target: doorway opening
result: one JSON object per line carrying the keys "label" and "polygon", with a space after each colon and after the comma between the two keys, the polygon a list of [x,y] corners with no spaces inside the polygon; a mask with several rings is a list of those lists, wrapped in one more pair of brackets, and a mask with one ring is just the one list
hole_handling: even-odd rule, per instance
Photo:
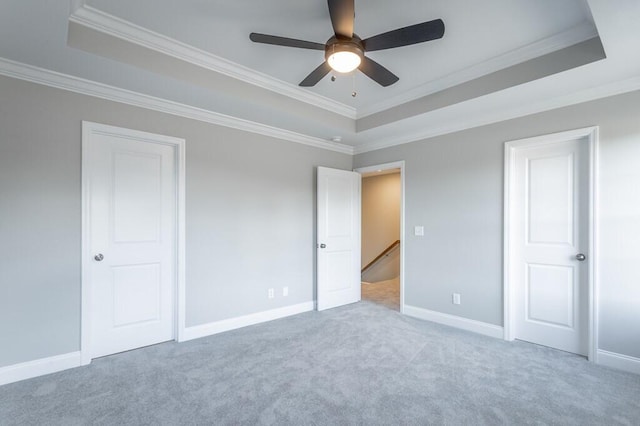
{"label": "doorway opening", "polygon": [[403,275],[404,231],[403,210],[404,188],[404,162],[396,162],[356,169],[362,176],[361,215],[361,291],[362,299],[401,312],[404,306]]}

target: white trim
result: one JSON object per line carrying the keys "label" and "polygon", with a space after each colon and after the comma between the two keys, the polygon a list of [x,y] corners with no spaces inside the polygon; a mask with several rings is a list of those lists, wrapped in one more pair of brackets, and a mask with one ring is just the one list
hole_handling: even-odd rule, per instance
{"label": "white trim", "polygon": [[357,119],[362,118],[429,95],[464,83],[501,70],[577,44],[598,36],[597,30],[591,22],[584,22],[564,32],[508,52],[435,80],[430,81],[420,86],[366,107],[357,109]]}
{"label": "white trim", "polygon": [[363,174],[379,170],[400,169],[401,184],[400,215],[400,312],[405,314],[405,241],[406,237],[405,232],[405,160],[370,166],[361,167],[354,169],[354,171]]}
{"label": "white trim", "polygon": [[81,366],[81,352],[72,352],[70,353],[44,358],[3,367],[0,368],[0,386],[11,383],[36,377],[54,373],[68,369]]}
{"label": "white trim", "polygon": [[511,246],[510,242],[511,228],[511,207],[514,189],[512,184],[515,167],[515,150],[524,147],[551,144],[568,140],[586,138],[589,145],[589,200],[588,235],[588,271],[587,275],[588,287],[588,317],[587,321],[588,333],[588,359],[594,362],[597,352],[598,338],[597,334],[598,326],[598,278],[596,274],[598,261],[597,245],[598,229],[597,224],[598,170],[599,126],[590,127],[506,142],[504,158],[504,222],[503,242],[504,318],[504,340],[514,340],[515,336],[513,322],[515,321],[513,309],[514,297],[510,282]]}
{"label": "white trim", "polygon": [[314,301],[298,304],[255,313],[251,314],[208,323],[200,325],[188,327],[184,330],[183,341],[187,341],[249,326],[266,322],[314,310]]}
{"label": "white trim", "polygon": [[[501,122],[543,112],[630,92],[640,90],[640,77],[633,77],[628,79],[605,84],[575,92],[570,94],[531,103],[522,103],[521,107],[492,111],[482,110],[488,114],[467,115],[463,118],[458,116],[455,120],[441,120],[444,124],[425,125],[421,130],[411,133],[398,132],[399,136],[370,142],[355,146],[353,154],[359,154],[418,141],[482,126]],[[445,108],[455,108],[453,106]]]}
{"label": "white trim", "polygon": [[88,5],[83,5],[71,14],[69,21],[97,31],[161,53],[166,55],[274,92],[352,119],[356,119],[356,110],[352,107],[329,98],[272,77],[203,50],[155,32],[99,10]]}
{"label": "white trim", "polygon": [[597,363],[601,365],[637,374],[640,374],[640,358],[634,357],[599,349],[597,352]]}
{"label": "white trim", "polygon": [[513,297],[509,277],[510,276],[511,252],[510,236],[511,232],[511,220],[510,216],[512,195],[511,186],[513,170],[515,170],[515,155],[511,155],[511,148],[507,143],[504,147],[504,174],[503,191],[504,195],[503,206],[503,317],[504,339],[512,342],[515,338],[511,325],[511,320],[514,316],[513,307],[511,301]]}
{"label": "white trim", "polygon": [[70,0],[70,4],[69,13],[71,15],[76,11],[86,5],[86,0]]}
{"label": "white trim", "polygon": [[405,309],[404,313],[409,316],[437,323],[496,338],[503,339],[503,327],[479,321],[434,311],[410,305],[405,305]]}
{"label": "white trim", "polygon": [[176,184],[176,238],[175,255],[176,271],[174,293],[174,340],[181,341],[184,335],[185,317],[185,289],[186,285],[185,260],[186,256],[185,233],[186,212],[185,201],[186,151],[184,139],[95,123],[82,121],[82,149],[81,168],[82,190],[82,206],[81,291],[81,361],[83,366],[91,363],[91,296],[90,271],[92,259],[90,249],[91,236],[90,231],[91,227],[90,220],[91,215],[90,204],[91,182],[88,167],[88,162],[92,135],[96,134],[117,136],[139,141],[168,145],[174,147],[176,168],[175,174]]}
{"label": "white trim", "polygon": [[177,184],[176,187],[177,191],[176,198],[177,205],[176,218],[177,223],[176,236],[176,277],[177,283],[175,297],[176,297],[175,312],[176,324],[175,339],[179,342],[183,342],[186,325],[186,219],[186,141],[183,139],[176,139],[177,144],[174,145],[176,150],[176,164],[177,168],[176,173]]}
{"label": "white trim", "polygon": [[0,75],[11,77],[76,93],[156,111],[199,121],[293,142],[328,150],[349,154],[353,154],[353,147],[290,131],[196,107],[135,92],[61,73],[5,59],[0,57]]}
{"label": "white trim", "polygon": [[600,204],[599,197],[599,159],[600,145],[599,126],[593,126],[590,137],[590,158],[589,171],[590,175],[589,182],[590,199],[589,212],[589,251],[591,259],[588,266],[589,292],[590,299],[589,302],[589,346],[588,359],[594,362],[598,362],[598,357],[599,337],[598,333],[599,327],[599,301],[600,299],[599,278],[598,274],[599,270],[599,208]]}
{"label": "white trim", "polygon": [[221,126],[323,149],[353,155],[418,141],[442,135],[517,118],[554,109],[633,91],[640,90],[640,76],[580,91],[573,94],[550,99],[531,104],[525,103],[521,108],[498,111],[483,118],[468,116],[466,120],[448,120],[444,125],[430,125],[417,132],[377,141],[373,139],[369,142],[355,147],[263,124],[226,115],[200,108],[131,91],[2,58],[0,58],[0,74],[14,78],[98,98],[169,114]]}
{"label": "white trim", "polygon": [[81,215],[82,219],[81,234],[81,318],[80,326],[81,332],[81,361],[82,365],[87,365],[91,362],[90,343],[91,332],[90,319],[91,288],[88,284],[90,280],[90,251],[91,241],[89,236],[91,211],[89,202],[91,192],[90,179],[86,165],[88,159],[90,131],[89,127],[83,121],[82,125],[81,156],[81,206],[82,210]]}

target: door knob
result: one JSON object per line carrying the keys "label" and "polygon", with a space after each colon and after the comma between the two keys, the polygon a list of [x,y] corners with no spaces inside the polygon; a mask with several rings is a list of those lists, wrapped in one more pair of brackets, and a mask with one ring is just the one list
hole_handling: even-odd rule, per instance
{"label": "door knob", "polygon": [[586,257],[584,254],[580,253],[575,256],[575,258],[579,261],[583,261],[587,258]]}
{"label": "door knob", "polygon": [[322,249],[326,248],[326,244],[322,243],[324,244],[320,244],[320,248]]}
{"label": "door knob", "polygon": [[95,254],[94,259],[97,261],[102,261],[104,258],[103,254],[100,253],[96,255]]}

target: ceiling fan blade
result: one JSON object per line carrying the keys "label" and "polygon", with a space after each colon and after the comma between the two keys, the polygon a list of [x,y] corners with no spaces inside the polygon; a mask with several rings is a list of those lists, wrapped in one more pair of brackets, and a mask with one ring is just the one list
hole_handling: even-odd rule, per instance
{"label": "ceiling fan blade", "polygon": [[369,58],[368,57],[364,57],[362,62],[359,67],[359,70],[382,86],[385,87],[389,86],[393,84],[399,80],[397,76],[381,65]]}
{"label": "ceiling fan blade", "polygon": [[257,33],[251,33],[249,37],[253,42],[260,43],[282,46],[318,50],[325,50],[325,46],[324,44],[295,39],[277,36],[263,34]]}
{"label": "ceiling fan blade", "polygon": [[444,22],[440,19],[434,20],[390,31],[363,40],[365,51],[373,51],[405,46],[420,43],[436,39],[442,38],[444,34],[445,30]]}
{"label": "ceiling fan blade", "polygon": [[355,11],[354,0],[328,0],[328,7],[333,28],[336,36],[341,36],[347,38],[353,38],[353,32]]}
{"label": "ceiling fan blade", "polygon": [[307,76],[303,81],[299,83],[299,86],[306,87],[310,87],[316,84],[325,76],[331,71],[331,67],[329,65],[327,61],[325,61]]}

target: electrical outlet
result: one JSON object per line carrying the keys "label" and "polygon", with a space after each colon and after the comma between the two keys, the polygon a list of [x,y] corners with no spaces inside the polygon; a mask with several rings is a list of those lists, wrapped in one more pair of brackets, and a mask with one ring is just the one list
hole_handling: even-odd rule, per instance
{"label": "electrical outlet", "polygon": [[273,299],[275,295],[274,289],[272,288],[271,287],[268,291],[268,297],[269,299]]}
{"label": "electrical outlet", "polygon": [[461,303],[461,295],[458,293],[453,293],[452,296],[452,303],[456,305],[460,305]]}
{"label": "electrical outlet", "polygon": [[288,296],[288,291],[289,293],[288,287],[283,287],[282,291],[282,295],[285,297]]}

